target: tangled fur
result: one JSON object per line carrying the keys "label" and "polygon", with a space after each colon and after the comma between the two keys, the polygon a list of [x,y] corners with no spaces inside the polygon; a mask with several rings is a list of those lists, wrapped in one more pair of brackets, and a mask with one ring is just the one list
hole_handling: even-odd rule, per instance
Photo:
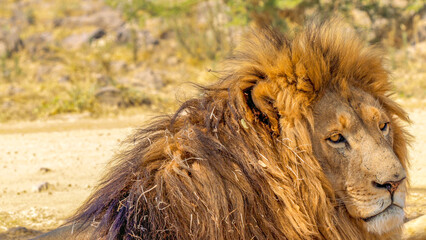
{"label": "tangled fur", "polygon": [[290,39],[275,31],[265,28],[252,33],[226,63],[227,71],[218,83],[203,89],[204,95],[200,98],[186,101],[173,116],[160,117],[148,126],[139,130],[127,140],[128,149],[117,156],[115,162],[94,193],[70,222],[90,223],[95,226],[96,238],[107,239],[359,239],[375,239],[380,237],[361,229],[359,220],[351,218],[343,206],[338,204],[335,193],[313,153],[310,133],[313,129],[312,107],[330,87],[339,91],[343,97],[351,96],[351,87],[359,88],[372,95],[395,120],[394,150],[405,169],[407,164],[406,135],[397,120],[409,121],[406,113],[388,97],[391,89],[387,71],[383,68],[381,52],[362,43],[351,30],[333,21],[322,23],[312,23]]}

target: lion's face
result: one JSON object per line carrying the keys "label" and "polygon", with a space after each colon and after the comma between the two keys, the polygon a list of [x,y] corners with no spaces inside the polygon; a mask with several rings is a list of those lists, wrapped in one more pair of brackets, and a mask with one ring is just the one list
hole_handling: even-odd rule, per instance
{"label": "lion's face", "polygon": [[403,224],[406,189],[406,172],[393,149],[393,139],[392,118],[381,108],[379,103],[370,95],[358,89],[353,89],[353,94],[348,102],[337,93],[329,91],[314,105],[314,121],[313,148],[315,156],[320,162],[336,193],[339,203],[343,204],[350,216],[362,222],[367,231],[378,234],[383,234]]}

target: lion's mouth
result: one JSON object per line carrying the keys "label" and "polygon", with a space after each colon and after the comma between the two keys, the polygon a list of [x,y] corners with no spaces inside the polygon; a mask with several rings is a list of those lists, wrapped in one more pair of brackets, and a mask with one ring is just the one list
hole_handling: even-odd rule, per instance
{"label": "lion's mouth", "polygon": [[398,208],[403,209],[403,208],[395,204],[390,204],[389,206],[382,211],[372,216],[365,218],[361,218],[363,221],[368,222],[372,220],[380,215],[385,213],[389,211],[393,208],[397,207]]}

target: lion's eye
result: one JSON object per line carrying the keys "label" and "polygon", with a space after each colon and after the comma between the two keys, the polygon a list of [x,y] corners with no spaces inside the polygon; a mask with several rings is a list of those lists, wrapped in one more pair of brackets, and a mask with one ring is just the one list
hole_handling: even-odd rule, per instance
{"label": "lion's eye", "polygon": [[335,144],[342,143],[340,142],[344,142],[347,140],[340,134],[335,134],[326,139],[329,141]]}
{"label": "lion's eye", "polygon": [[385,123],[383,123],[379,124],[379,127],[381,131],[385,134],[387,134],[387,133],[389,129],[389,125],[388,127],[389,123],[387,122]]}

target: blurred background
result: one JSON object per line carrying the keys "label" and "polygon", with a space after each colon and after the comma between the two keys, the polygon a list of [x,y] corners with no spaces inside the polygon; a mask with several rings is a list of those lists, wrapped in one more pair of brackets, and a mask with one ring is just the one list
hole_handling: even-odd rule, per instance
{"label": "blurred background", "polygon": [[[215,70],[220,70],[219,64],[229,55],[245,31],[261,23],[267,23],[289,34],[303,25],[305,19],[315,15],[325,17],[340,16],[357,30],[364,40],[381,47],[386,55],[386,66],[392,75],[397,99],[412,115],[415,123],[415,133],[426,132],[426,127],[422,122],[426,117],[426,6],[423,0],[224,0],[0,0],[0,176],[0,223],[0,239],[16,239],[57,227],[88,195],[114,152],[114,147],[130,132],[130,128],[139,125],[146,117],[161,113],[170,113],[184,100],[199,93],[188,83],[207,84],[216,79]],[[408,218],[413,219],[426,213],[425,178],[413,178],[416,191],[412,195]],[[415,159],[425,159],[425,141],[415,141]],[[424,160],[414,161],[414,176],[420,175],[426,164]]]}
{"label": "blurred background", "polygon": [[416,99],[423,103],[426,96],[425,70],[426,44],[426,9],[424,0],[255,0],[244,1],[240,0],[103,0],[0,0],[0,121],[44,119],[53,116],[74,113],[95,117],[113,114],[132,113],[149,109],[171,111],[176,105],[175,87],[185,90],[193,89],[184,82],[205,83],[213,78],[207,69],[217,70],[215,66],[229,54],[244,31],[260,22],[265,22],[290,33],[292,29],[300,27],[306,18],[312,15],[341,16],[357,29],[364,39],[385,49],[389,60],[389,69],[393,75],[399,98],[406,100]]}

